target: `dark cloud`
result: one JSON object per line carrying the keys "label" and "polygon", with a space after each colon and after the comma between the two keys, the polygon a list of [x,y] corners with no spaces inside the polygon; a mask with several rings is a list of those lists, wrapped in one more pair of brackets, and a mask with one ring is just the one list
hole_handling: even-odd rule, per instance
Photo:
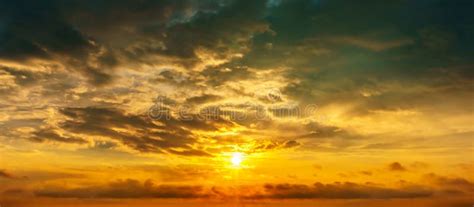
{"label": "dark cloud", "polygon": [[[196,1],[192,0],[178,1],[153,1],[147,0],[138,2],[125,0],[110,2],[82,1],[71,1],[66,4],[60,1],[53,2],[64,14],[64,18],[83,32],[92,36],[97,42],[102,43],[131,62],[142,62],[157,56],[166,56],[175,58],[172,62],[182,63],[187,66],[200,61],[196,53],[198,49],[203,49],[212,53],[219,59],[226,59],[232,53],[241,53],[254,32],[261,32],[266,30],[266,24],[258,18],[261,14],[264,2],[225,1]],[[109,55],[102,59],[114,60]],[[113,63],[117,61],[106,61]]]}
{"label": "dark cloud", "polygon": [[212,155],[204,151],[200,150],[193,149],[185,150],[178,151],[176,150],[169,149],[168,152],[179,155],[188,156],[212,156]]}
{"label": "dark cloud", "polygon": [[300,144],[300,143],[294,140],[289,140],[288,142],[287,140],[284,144],[284,148],[291,148],[296,147],[302,144]]}
{"label": "dark cloud", "polygon": [[164,114],[153,119],[144,115],[138,115],[128,114],[116,109],[87,107],[89,108],[65,108],[59,111],[69,118],[60,124],[60,128],[69,132],[84,136],[100,136],[120,141],[121,143],[141,152],[164,152],[182,155],[209,156],[205,151],[192,148],[191,146],[196,143],[196,139],[191,130],[201,130],[210,131],[217,130],[217,125],[231,125],[231,123],[222,119],[218,119],[206,120],[194,115],[190,115],[186,117],[176,118],[169,114]]}
{"label": "dark cloud", "polygon": [[[193,0],[177,1],[143,1],[139,2],[123,0],[111,3],[98,4],[93,1],[73,1],[74,4],[61,4],[70,15],[70,19],[81,28],[91,34],[99,40],[106,42],[120,52],[124,57],[133,62],[148,62],[159,56],[172,58],[171,62],[192,68],[195,64],[208,61],[200,59],[204,56],[209,55],[213,58],[226,61],[246,51],[247,46],[254,33],[265,32],[268,28],[267,24],[262,20],[265,2],[261,1],[252,2],[242,1],[197,1]],[[130,37],[124,40],[123,36]]]}
{"label": "dark cloud", "polygon": [[[116,41],[118,36],[137,34],[142,27],[149,25],[157,24],[163,26],[173,23],[187,22],[199,9],[213,11],[217,9],[220,2],[200,1],[201,2],[191,0],[177,1],[161,0],[157,1],[151,0],[146,0],[138,2],[127,0],[123,0],[111,2],[104,1],[78,0],[72,0],[67,2],[59,1],[53,1],[64,13],[65,17],[72,23],[88,33],[101,38],[107,38],[112,40],[103,39],[103,41]],[[129,39],[125,41],[129,44]]]}
{"label": "dark cloud", "polygon": [[0,9],[1,14],[0,21],[2,28],[0,32],[0,58],[4,60],[23,62],[27,62],[33,59],[41,59],[51,61],[61,62],[69,70],[75,70],[89,78],[92,83],[100,85],[108,82],[111,77],[108,73],[116,63],[115,57],[104,48],[95,43],[93,39],[84,34],[66,20],[60,8],[52,1],[45,0],[37,1],[30,1],[26,0],[18,1],[12,1],[4,0]]}
{"label": "dark cloud", "polygon": [[0,65],[0,70],[1,70],[9,74],[10,75],[14,76],[15,82],[17,85],[22,86],[27,86],[32,85],[38,82],[42,77],[39,73],[35,73],[27,70],[18,70],[13,68],[5,67],[1,67]]}
{"label": "dark cloud", "polygon": [[57,133],[55,130],[51,129],[40,129],[40,130],[33,132],[32,137],[29,139],[35,142],[40,142],[49,141],[67,143],[83,144],[88,143],[88,141],[82,138],[70,136],[65,136]]}
{"label": "dark cloud", "polygon": [[301,145],[301,143],[295,140],[279,141],[271,141],[267,140],[256,144],[252,149],[250,149],[249,153],[259,152],[266,151],[284,149],[288,149],[297,147]]}
{"label": "dark cloud", "polygon": [[34,59],[39,59],[62,64],[65,69],[78,72],[84,76],[88,77],[90,82],[96,85],[102,85],[110,82],[114,75],[114,68],[125,60],[132,63],[147,61],[148,57],[164,56],[175,57],[174,61],[187,65],[197,63],[201,61],[197,50],[201,50],[217,59],[228,60],[245,52],[253,34],[266,31],[268,27],[262,19],[263,10],[265,5],[263,1],[252,2],[240,1],[196,1],[192,0],[182,1],[130,1],[124,0],[111,2],[81,1],[70,1],[66,3],[54,0],[45,0],[35,1],[25,0],[17,1],[3,0],[0,9],[0,46],[0,59],[18,62],[22,64]]}
{"label": "dark cloud", "polygon": [[[220,55],[225,55],[230,52],[242,52],[239,50],[233,51],[233,48],[245,47],[248,40],[254,33],[267,31],[267,27],[266,23],[260,20],[265,3],[262,1],[249,2],[245,1],[233,1],[233,2],[214,13],[198,12],[190,21],[183,24],[175,24],[165,30],[162,28],[148,28],[147,31],[150,35],[165,34],[163,41],[164,47],[163,53],[184,58],[190,58],[195,57],[195,50],[201,47],[208,49]],[[225,56],[217,58],[226,58]]]}
{"label": "dark cloud", "polygon": [[[399,63],[373,63],[377,65],[369,66],[374,62],[381,61],[381,58],[375,58],[362,63],[350,64],[356,66],[365,67],[361,71],[354,74],[348,71],[342,72],[347,66],[342,65],[337,68],[329,69],[321,71],[319,69],[304,71],[295,70],[289,74],[297,83],[290,83],[282,92],[290,97],[306,103],[315,104],[322,106],[335,103],[350,104],[354,106],[348,113],[348,115],[368,115],[376,111],[390,111],[432,108],[438,108],[438,111],[445,111],[444,105],[431,103],[437,103],[442,99],[449,99],[450,103],[467,104],[458,98],[462,96],[467,96],[471,97],[472,93],[467,91],[473,83],[465,78],[469,77],[467,68],[472,68],[470,65],[464,68],[460,65],[453,63],[449,68],[450,73],[442,72],[446,69],[435,68],[440,66],[429,67],[419,66],[418,74],[408,74],[399,68],[408,66],[395,66]],[[385,67],[384,70],[371,72],[366,70],[367,67],[372,68],[378,68]],[[348,80],[346,72],[351,73],[350,77]],[[406,87],[412,88],[414,90],[406,90]],[[378,64],[389,65],[387,66],[379,66]],[[315,68],[327,68],[323,67],[315,66]],[[352,58],[352,54],[347,56]],[[415,81],[414,77],[419,77]],[[342,63],[346,60],[340,60]]]}
{"label": "dark cloud", "polygon": [[[473,45],[474,41],[466,39],[466,34],[473,34],[474,17],[468,10],[474,8],[473,2],[465,1],[455,3],[445,0],[433,2],[410,2],[400,1],[383,4],[374,0],[361,4],[348,1],[302,1],[283,1],[280,5],[269,8],[267,19],[274,34],[259,34],[254,38],[252,50],[242,59],[241,64],[262,69],[287,66],[286,76],[290,81],[282,91],[289,98],[303,103],[325,105],[339,103],[354,106],[348,115],[366,115],[377,110],[390,110],[432,108],[432,103],[437,103],[448,95],[450,102],[463,102],[455,97],[467,96],[472,97],[472,93],[467,92],[472,85],[472,80],[465,79],[472,76],[472,62],[468,56],[472,56],[474,51],[465,45]],[[340,7],[345,4],[350,11]],[[437,106],[441,112],[443,106]],[[369,14],[365,11],[376,11]],[[385,17],[380,20],[379,15]]]}
{"label": "dark cloud", "polygon": [[398,162],[394,162],[392,163],[388,166],[389,170],[394,171],[407,171],[407,169]]}
{"label": "dark cloud", "polygon": [[264,186],[265,193],[253,196],[253,198],[263,198],[286,199],[310,199],[314,198],[331,199],[350,199],[373,198],[379,199],[400,198],[411,198],[430,197],[434,193],[430,190],[415,186],[400,188],[401,189],[383,187],[366,184],[360,184],[348,182],[343,183],[338,183],[328,184],[316,183],[313,185],[285,184],[268,184]]}
{"label": "dark cloud", "polygon": [[430,182],[442,188],[444,192],[458,194],[467,194],[474,193],[474,183],[464,178],[458,177],[451,177],[443,176],[432,173],[424,175],[426,176],[423,177]]}
{"label": "dark cloud", "polygon": [[150,79],[149,81],[152,83],[166,83],[182,87],[199,88],[201,87],[197,84],[201,81],[200,80],[196,80],[196,76],[189,76],[181,72],[170,69],[166,69],[166,70],[161,71],[157,76]]}
{"label": "dark cloud", "polygon": [[[473,6],[470,1],[407,2],[399,1],[386,4],[374,1],[362,4],[346,1],[283,1],[277,4],[267,4],[263,1],[170,1],[166,0],[158,1],[145,0],[140,2],[125,0],[111,2],[74,0],[67,3],[53,0],[27,1],[12,1],[4,0],[1,7],[0,28],[1,58],[20,62],[24,59],[35,58],[60,61],[69,70],[74,70],[88,77],[92,83],[99,85],[113,80],[115,66],[125,62],[140,65],[148,57],[164,56],[171,57],[170,61],[188,63],[186,67],[210,59],[225,60],[215,66],[208,66],[199,75],[201,80],[187,77],[183,80],[166,80],[175,84],[196,86],[196,82],[205,83],[209,86],[220,86],[227,82],[251,78],[252,74],[248,67],[265,69],[277,67],[289,68],[285,75],[290,81],[283,91],[289,98],[307,103],[327,104],[337,102],[357,104],[352,113],[364,114],[374,110],[393,110],[436,102],[438,92],[414,91],[401,92],[387,87],[384,83],[403,85],[415,88],[421,84],[445,93],[472,85],[472,64],[468,57],[472,56],[473,41],[469,38],[472,34],[473,16],[468,12]],[[20,84],[27,84],[34,80],[33,76],[23,74],[24,80],[16,79]],[[175,72],[165,71],[160,76],[169,77]],[[447,73],[433,67],[449,68]],[[214,58],[202,57],[203,51]],[[342,3],[352,9],[339,8]],[[276,109],[275,114],[286,113]],[[367,10],[376,12],[367,15]],[[233,54],[239,57],[232,61]],[[473,95],[466,93],[457,95]]]}
{"label": "dark cloud", "polygon": [[15,176],[7,172],[6,170],[0,169],[0,177],[4,178],[8,178],[10,179],[15,178]]}
{"label": "dark cloud", "polygon": [[[432,174],[428,174],[424,177],[435,185],[427,186],[413,185],[406,183],[398,187],[388,187],[371,183],[336,182],[326,184],[318,182],[312,185],[298,184],[266,184],[263,186],[248,186],[240,189],[238,196],[243,199],[353,199],[407,199],[426,198],[430,199],[440,195],[466,194],[470,196],[474,189],[472,182],[462,178],[449,178]],[[197,185],[157,185],[152,180],[140,181],[132,179],[126,179],[99,185],[92,185],[74,188],[60,187],[50,187],[38,189],[33,191],[35,195],[40,197],[63,198],[115,198],[119,199],[124,198],[230,198],[236,196],[233,190],[220,186],[210,186],[206,187]],[[193,180],[197,177],[206,178],[212,175],[212,171],[200,171],[191,166],[183,166],[172,169],[154,166],[141,166],[142,169],[154,170],[165,173],[163,179],[179,179],[181,175],[186,181],[190,175]]]}
{"label": "dark cloud", "polygon": [[156,185],[150,180],[143,182],[131,179],[121,180],[103,186],[96,186],[68,189],[64,188],[36,190],[34,194],[41,197],[64,198],[200,198],[208,196],[202,193],[202,186],[184,186],[162,185]]}
{"label": "dark cloud", "polygon": [[22,60],[30,58],[50,58],[48,51],[79,56],[83,56],[87,55],[88,49],[92,47],[86,38],[80,32],[75,29],[62,18],[58,9],[53,6],[50,1],[2,1],[2,7],[0,7],[3,15],[1,20],[3,25],[1,40],[3,46],[0,55],[3,58],[15,59]]}
{"label": "dark cloud", "polygon": [[4,169],[0,169],[0,181],[3,177],[4,179],[19,180],[25,180],[30,178],[27,176],[20,176],[16,174],[13,174]]}
{"label": "dark cloud", "polygon": [[325,125],[318,122],[310,122],[304,125],[305,130],[310,133],[302,135],[298,138],[353,138],[358,136],[354,134],[353,134],[346,130],[345,129],[334,126],[329,125]]}
{"label": "dark cloud", "polygon": [[202,95],[191,97],[186,99],[184,103],[187,104],[192,105],[196,105],[205,104],[205,103],[217,101],[222,99],[222,97],[217,95],[207,94],[202,94]]}
{"label": "dark cloud", "polygon": [[[11,67],[3,66],[0,62],[0,76],[7,77],[11,81],[5,81],[0,87],[2,91],[1,95],[6,103],[12,104],[16,106],[20,103],[38,104],[38,102],[49,101],[58,104],[63,103],[72,97],[77,95],[72,89],[80,85],[76,75],[63,71],[36,71],[29,67]],[[18,100],[18,94],[25,94],[26,99]]]}

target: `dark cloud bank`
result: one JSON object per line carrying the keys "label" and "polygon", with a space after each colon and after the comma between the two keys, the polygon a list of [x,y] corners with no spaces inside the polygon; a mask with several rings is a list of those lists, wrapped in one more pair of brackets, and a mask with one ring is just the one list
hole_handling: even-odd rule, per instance
{"label": "dark cloud bank", "polygon": [[[197,138],[193,134],[191,130],[201,130],[210,131],[217,130],[217,126],[231,126],[232,123],[223,119],[216,119],[208,120],[195,117],[191,119],[178,119],[169,114],[164,115],[158,119],[152,119],[146,115],[138,115],[128,114],[119,110],[104,108],[63,108],[60,112],[69,118],[58,126],[62,129],[83,136],[101,136],[120,141],[123,144],[141,152],[164,152],[182,155],[210,156],[211,155],[202,150],[192,148],[191,145],[195,143]],[[54,135],[49,139],[58,139]],[[126,132],[118,130],[123,128]]]}
{"label": "dark cloud bank", "polygon": [[[434,185],[429,186],[413,185],[406,185],[399,187],[386,187],[372,183],[334,182],[336,183],[326,184],[318,182],[312,185],[296,184],[266,184],[261,189],[257,188],[252,191],[243,192],[237,196],[247,199],[392,199],[399,198],[404,199],[427,198],[435,196],[445,196],[470,195],[474,190],[474,184],[466,179],[460,178],[439,176],[435,174],[426,174],[425,179]],[[152,180],[147,180],[143,182],[131,179],[121,180],[104,185],[75,188],[52,188],[42,189],[35,191],[35,196],[45,197],[68,198],[207,198],[232,197],[236,195],[227,192],[220,187],[207,188],[203,186],[181,185],[160,185],[154,184]]]}

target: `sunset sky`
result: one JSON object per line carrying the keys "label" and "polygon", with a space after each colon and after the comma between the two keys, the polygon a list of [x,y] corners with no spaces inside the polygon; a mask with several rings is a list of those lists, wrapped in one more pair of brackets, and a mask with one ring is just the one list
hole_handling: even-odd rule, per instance
{"label": "sunset sky", "polygon": [[0,207],[129,206],[173,206],[326,207],[352,206],[377,207],[423,206],[432,207],[471,207],[474,202],[474,0],[464,0],[198,0],[0,0]]}

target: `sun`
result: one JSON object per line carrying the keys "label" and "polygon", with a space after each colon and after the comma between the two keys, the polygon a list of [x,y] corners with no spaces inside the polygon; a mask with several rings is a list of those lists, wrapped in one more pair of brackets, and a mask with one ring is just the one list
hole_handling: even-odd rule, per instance
{"label": "sun", "polygon": [[230,160],[233,166],[237,167],[240,166],[241,163],[243,159],[243,154],[239,152],[234,152],[233,154],[232,152],[231,160]]}

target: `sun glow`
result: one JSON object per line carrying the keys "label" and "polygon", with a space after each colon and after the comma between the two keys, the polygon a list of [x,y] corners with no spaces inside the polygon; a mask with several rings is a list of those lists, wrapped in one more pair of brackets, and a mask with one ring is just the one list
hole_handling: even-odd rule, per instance
{"label": "sun glow", "polygon": [[243,154],[238,152],[234,152],[233,154],[232,152],[231,160],[230,160],[233,166],[237,167],[240,166],[241,163],[243,159]]}

